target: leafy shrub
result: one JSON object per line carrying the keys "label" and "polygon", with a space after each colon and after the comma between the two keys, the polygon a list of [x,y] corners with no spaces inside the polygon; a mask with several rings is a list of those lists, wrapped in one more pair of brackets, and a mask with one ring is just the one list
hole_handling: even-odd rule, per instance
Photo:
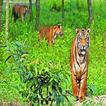
{"label": "leafy shrub", "polygon": [[17,68],[17,72],[19,73],[20,77],[21,80],[24,85],[23,87],[22,85],[22,90],[20,90],[20,92],[24,98],[25,96],[29,102],[33,105],[35,104],[42,105],[47,104],[45,105],[51,104],[51,105],[55,103],[55,104],[59,105],[60,103],[64,103],[65,99],[68,101],[69,101],[67,94],[70,96],[72,96],[71,92],[70,90],[66,90],[61,86],[64,79],[68,77],[68,74],[65,75],[63,79],[62,78],[63,74],[64,76],[64,71],[62,65],[61,68],[59,70],[55,70],[55,66],[51,63],[45,65],[45,64],[41,62],[37,62],[35,65],[27,64],[27,58],[25,58],[25,55],[29,54],[27,53],[29,52],[25,51],[25,45],[21,45],[23,44],[17,41],[15,43],[11,43],[9,51],[11,55],[9,55],[5,61],[5,62],[9,61],[10,58],[13,58],[14,60],[14,62]]}
{"label": "leafy shrub", "polygon": [[26,85],[24,90],[21,91],[22,95],[23,96],[24,96],[31,102],[33,103],[31,104],[43,104],[41,105],[47,104],[45,105],[51,104],[52,106],[53,102],[56,102],[57,105],[61,104],[59,103],[64,103],[64,99],[67,99],[68,100],[67,96],[63,92],[63,90],[60,84],[62,79],[59,78],[59,74],[58,72],[54,73],[49,69],[45,68],[47,69],[40,70],[42,71],[40,74],[38,68],[31,66],[30,65],[29,71],[26,67],[25,69],[26,70],[21,73],[21,79],[25,84]]}

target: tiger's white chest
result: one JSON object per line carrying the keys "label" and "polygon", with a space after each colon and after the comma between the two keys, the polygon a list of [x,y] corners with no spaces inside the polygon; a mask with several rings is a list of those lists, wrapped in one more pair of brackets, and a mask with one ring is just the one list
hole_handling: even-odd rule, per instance
{"label": "tiger's white chest", "polygon": [[74,72],[82,72],[84,69],[86,65],[86,62],[83,63],[78,65],[76,62],[73,66],[74,70]]}

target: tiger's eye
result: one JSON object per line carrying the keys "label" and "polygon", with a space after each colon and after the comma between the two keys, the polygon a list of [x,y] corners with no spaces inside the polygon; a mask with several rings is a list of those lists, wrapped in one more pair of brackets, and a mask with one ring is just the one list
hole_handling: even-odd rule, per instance
{"label": "tiger's eye", "polygon": [[78,37],[77,42],[80,43],[80,38],[79,39]]}
{"label": "tiger's eye", "polygon": [[86,39],[88,43],[89,41],[89,37],[87,35]]}

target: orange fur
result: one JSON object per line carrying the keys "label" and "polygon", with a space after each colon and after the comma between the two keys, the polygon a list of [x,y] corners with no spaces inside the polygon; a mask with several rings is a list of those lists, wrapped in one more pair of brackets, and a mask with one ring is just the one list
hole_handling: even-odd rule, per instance
{"label": "orange fur", "polygon": [[[82,101],[84,97],[87,93],[87,85],[86,87],[87,83],[88,67],[88,48],[86,49],[86,53],[84,54],[77,46],[79,41],[79,44],[83,47],[88,44],[87,39],[86,41],[85,35],[89,35],[89,30],[83,29],[77,29],[76,32],[77,33],[75,39],[73,41],[71,50],[70,63],[71,76],[72,84],[72,88],[73,94],[76,98],[78,100]],[[78,38],[81,34],[82,36],[82,38],[78,41],[79,38]]]}
{"label": "orange fur", "polygon": [[59,25],[53,25],[55,26],[48,27],[44,27],[39,30],[39,35],[38,33],[40,41],[42,38],[46,38],[46,40],[47,40],[49,45],[51,45],[51,43],[54,43],[55,39],[57,36],[58,35],[62,35],[63,34],[62,29],[63,28]]}
{"label": "orange fur", "polygon": [[26,14],[26,13],[30,13],[30,8],[29,10],[28,6],[22,4],[18,4],[18,3],[14,5],[12,9],[12,14],[14,18],[14,22],[15,21],[19,18],[23,21]]}

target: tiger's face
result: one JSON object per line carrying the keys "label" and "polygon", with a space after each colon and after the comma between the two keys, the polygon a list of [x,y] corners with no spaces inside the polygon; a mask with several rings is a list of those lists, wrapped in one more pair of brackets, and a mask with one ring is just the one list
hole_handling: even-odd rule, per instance
{"label": "tiger's face", "polygon": [[55,35],[61,35],[59,36],[63,35],[62,26],[60,25],[56,25],[54,26],[53,27],[53,28]]}
{"label": "tiger's face", "polygon": [[90,29],[85,30],[87,29],[76,29],[77,37],[77,47],[79,56],[84,56],[88,50],[89,46],[89,41],[90,43],[89,38]]}
{"label": "tiger's face", "polygon": [[25,14],[30,14],[31,13],[31,9],[27,6],[24,6],[24,10]]}

